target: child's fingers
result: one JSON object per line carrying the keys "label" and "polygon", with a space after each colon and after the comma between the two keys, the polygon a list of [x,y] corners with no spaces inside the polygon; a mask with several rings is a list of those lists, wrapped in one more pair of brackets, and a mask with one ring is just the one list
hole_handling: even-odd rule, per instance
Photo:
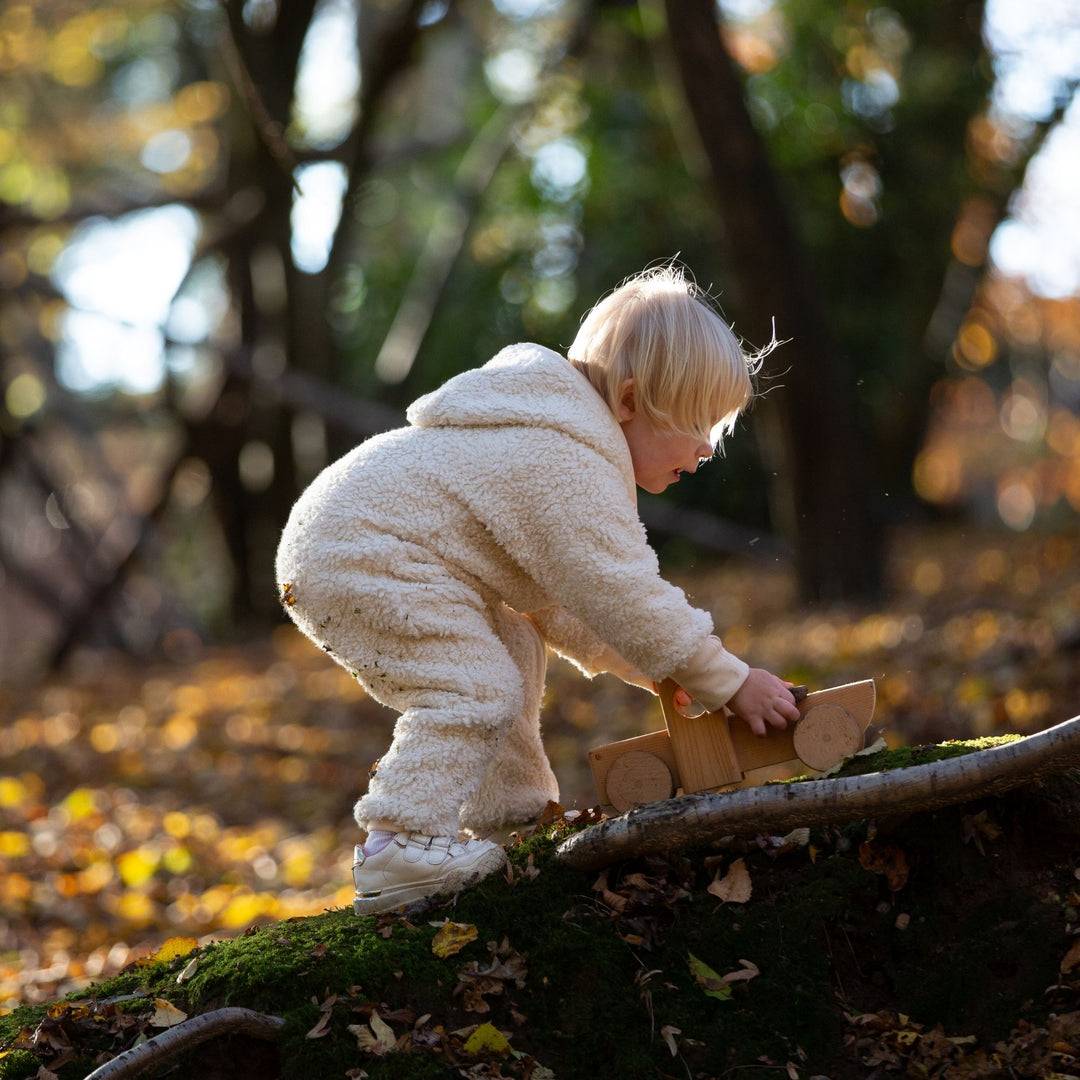
{"label": "child's fingers", "polygon": [[693,699],[689,693],[681,687],[678,687],[673,694],[673,702],[676,707],[681,708],[685,708],[689,707]]}
{"label": "child's fingers", "polygon": [[764,737],[767,733],[765,722],[760,718],[755,717],[751,718],[747,718],[746,722],[755,736]]}

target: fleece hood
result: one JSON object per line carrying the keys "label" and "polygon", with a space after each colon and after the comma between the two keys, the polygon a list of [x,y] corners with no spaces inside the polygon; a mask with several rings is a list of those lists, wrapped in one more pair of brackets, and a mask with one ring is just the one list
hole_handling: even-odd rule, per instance
{"label": "fleece hood", "polygon": [[586,378],[562,355],[538,344],[522,343],[503,348],[489,363],[455,376],[433,392],[416,400],[407,410],[408,423],[419,428],[447,428],[520,427],[547,429],[574,438],[609,460],[628,479],[631,492],[635,491],[630,454],[615,416]]}

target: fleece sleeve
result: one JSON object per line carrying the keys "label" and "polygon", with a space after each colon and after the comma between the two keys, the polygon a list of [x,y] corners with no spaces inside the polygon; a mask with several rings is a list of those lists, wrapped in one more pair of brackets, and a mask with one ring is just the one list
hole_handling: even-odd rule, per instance
{"label": "fleece sleeve", "polygon": [[601,640],[586,626],[561,608],[555,606],[528,612],[528,616],[537,627],[548,646],[565,659],[569,660],[590,678],[601,673],[613,674],[624,682],[653,690],[653,680],[627,662],[617,651]]}
{"label": "fleece sleeve", "polygon": [[625,476],[610,460],[571,437],[547,429],[518,431],[512,458],[505,458],[486,484],[468,487],[474,512],[499,544],[554,602],[650,680],[665,679],[695,654],[713,627],[709,614],[691,605],[682,590],[662,579],[655,553],[649,545]]}

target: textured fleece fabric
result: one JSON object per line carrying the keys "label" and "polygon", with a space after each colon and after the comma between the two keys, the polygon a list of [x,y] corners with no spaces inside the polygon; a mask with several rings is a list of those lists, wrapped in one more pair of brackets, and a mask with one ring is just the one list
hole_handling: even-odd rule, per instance
{"label": "textured fleece fabric", "polygon": [[[547,645],[591,675],[612,665],[613,652],[651,681],[666,678],[694,655],[713,628],[709,614],[691,606],[682,591],[664,580],[639,519],[631,458],[617,419],[590,383],[563,356],[532,343],[506,348],[487,364],[455,377],[408,409],[409,426],[369,439],[322,472],[294,506],[277,551],[277,572],[288,612],[304,633],[354,674],[373,698],[401,712],[391,745],[355,810],[360,825],[383,818],[401,828],[439,835],[488,832],[503,824],[527,821],[557,796],[557,784],[541,745],[539,718]],[[742,683],[748,667],[731,656],[731,692]]]}

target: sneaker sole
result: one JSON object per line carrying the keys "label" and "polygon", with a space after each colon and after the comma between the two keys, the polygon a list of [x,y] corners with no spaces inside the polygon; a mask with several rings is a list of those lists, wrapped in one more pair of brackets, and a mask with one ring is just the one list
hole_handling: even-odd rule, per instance
{"label": "sneaker sole", "polygon": [[429,883],[412,884],[395,889],[385,890],[371,896],[355,896],[353,904],[355,915],[363,917],[397,909],[409,904],[432,896],[453,894],[475,884],[501,869],[506,861],[505,853],[500,849],[485,853],[474,865],[466,869],[452,872],[442,879]]}

